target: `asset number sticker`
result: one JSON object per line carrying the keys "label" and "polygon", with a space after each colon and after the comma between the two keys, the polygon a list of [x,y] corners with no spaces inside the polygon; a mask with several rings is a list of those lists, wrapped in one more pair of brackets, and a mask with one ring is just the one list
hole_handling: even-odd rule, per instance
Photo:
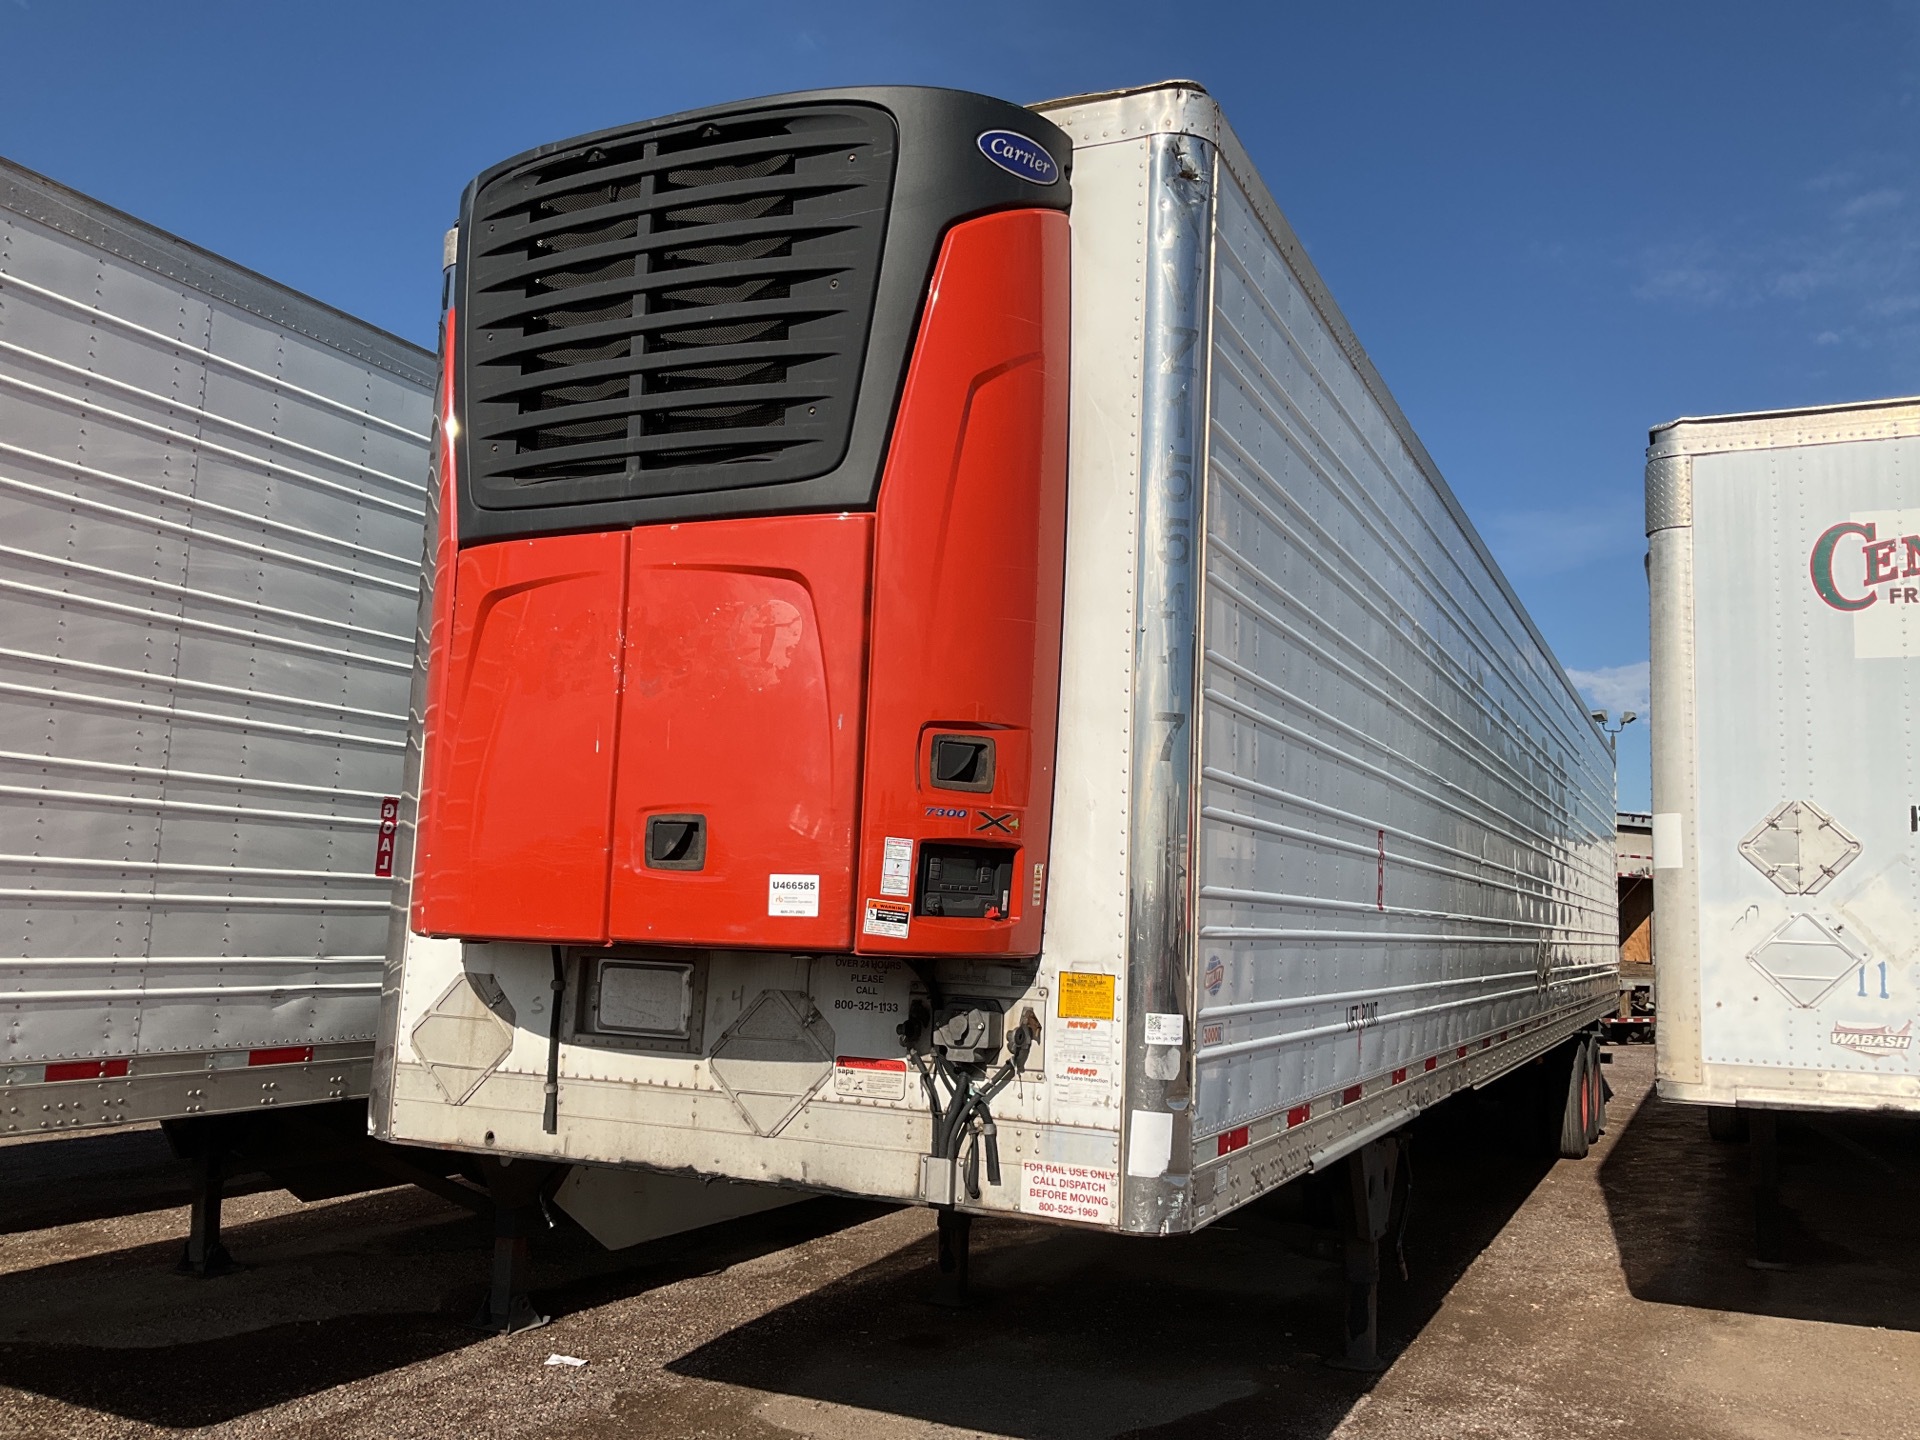
{"label": "asset number sticker", "polygon": [[1100,1224],[1113,1224],[1117,1214],[1118,1176],[1115,1170],[1027,1161],[1022,1168],[1020,1209],[1025,1214]]}
{"label": "asset number sticker", "polygon": [[820,880],[818,874],[774,874],[769,877],[768,915],[783,917],[817,917],[819,912]]}

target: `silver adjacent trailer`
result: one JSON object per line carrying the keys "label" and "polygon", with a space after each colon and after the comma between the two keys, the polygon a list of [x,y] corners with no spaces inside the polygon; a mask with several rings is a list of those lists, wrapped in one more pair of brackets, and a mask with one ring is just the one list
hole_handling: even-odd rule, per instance
{"label": "silver adjacent trailer", "polygon": [[1920,653],[1920,399],[1675,421],[1652,431],[1645,478],[1652,610],[1653,809],[1659,1091],[1673,1099],[1758,1109],[1920,1111],[1920,809],[1915,808],[1912,710]]}
{"label": "silver adjacent trailer", "polygon": [[0,867],[0,1131],[30,1133],[365,1096],[387,923],[392,824],[402,766],[434,368],[430,354],[18,167],[0,161]]}
{"label": "silver adjacent trailer", "polygon": [[[913,966],[894,959],[719,950],[702,958],[659,1043],[597,1044],[553,1011],[550,946],[397,935],[372,1117],[377,1134],[407,1143],[788,1184],[1140,1233],[1185,1232],[1398,1129],[1423,1108],[1570,1045],[1616,1004],[1615,776],[1608,746],[1359,345],[1213,100],[1193,86],[1172,85],[1039,107],[1073,137],[1071,424],[1065,614],[1054,815],[1040,959],[942,962],[944,983],[997,1004],[1038,1042],[1023,1074],[993,1100],[1002,1181],[978,1186],[929,1153],[931,1120],[895,1025],[926,992]],[[840,1056],[897,1057],[886,1067],[849,1071]],[[544,1124],[550,1063],[559,1095]]]}

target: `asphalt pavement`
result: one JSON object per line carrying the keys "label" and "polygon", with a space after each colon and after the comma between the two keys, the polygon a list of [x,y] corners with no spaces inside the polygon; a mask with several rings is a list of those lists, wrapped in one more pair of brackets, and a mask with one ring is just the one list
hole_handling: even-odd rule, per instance
{"label": "asphalt pavement", "polygon": [[1550,1162],[1518,1152],[1473,1104],[1449,1105],[1418,1128],[1404,1280],[1390,1264],[1380,1306],[1388,1368],[1376,1376],[1335,1370],[1342,1288],[1334,1235],[1310,1192],[1282,1192],[1192,1237],[1137,1240],[994,1220],[975,1224],[974,1304],[958,1312],[932,1306],[930,1213],[824,1198],[611,1255],[565,1223],[537,1239],[536,1294],[553,1324],[502,1340],[466,1328],[483,1285],[489,1238],[483,1222],[419,1191],[391,1190],[309,1205],[261,1188],[228,1203],[228,1242],[246,1269],[212,1281],[172,1273],[186,1219],[184,1182],[152,1128],[0,1144],[0,1437],[154,1436],[201,1430],[215,1437],[712,1437],[739,1440],[1000,1436],[1060,1440],[1124,1437],[1448,1437],[1759,1440],[1920,1434],[1919,1126],[1871,1117],[1787,1122],[1781,1137],[1790,1269],[1749,1267],[1746,1147],[1712,1144],[1700,1113],[1651,1098],[1652,1050],[1616,1049],[1609,1132],[1588,1160]]}

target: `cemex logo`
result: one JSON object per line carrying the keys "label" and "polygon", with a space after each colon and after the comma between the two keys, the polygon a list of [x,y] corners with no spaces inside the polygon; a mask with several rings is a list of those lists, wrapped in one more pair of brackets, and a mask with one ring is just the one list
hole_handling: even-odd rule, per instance
{"label": "cemex logo", "polygon": [[[1920,605],[1920,533],[1881,539],[1873,522],[1846,521],[1831,526],[1821,534],[1813,546],[1809,564],[1811,583],[1822,601],[1834,609],[1853,613],[1871,607],[1884,595],[1889,604]],[[1855,574],[1865,593],[1848,594],[1855,585]],[[1915,580],[1915,585],[1894,584],[1902,580]],[[1842,573],[1836,577],[1836,561]]]}

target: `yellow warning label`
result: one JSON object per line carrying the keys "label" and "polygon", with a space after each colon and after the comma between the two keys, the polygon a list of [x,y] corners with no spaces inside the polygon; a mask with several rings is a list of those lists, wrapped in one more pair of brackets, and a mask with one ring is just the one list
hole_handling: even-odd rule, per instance
{"label": "yellow warning label", "polygon": [[1057,1015],[1063,1019],[1081,1019],[1110,1020],[1114,1019],[1116,981],[1114,976],[1070,971],[1060,973]]}

